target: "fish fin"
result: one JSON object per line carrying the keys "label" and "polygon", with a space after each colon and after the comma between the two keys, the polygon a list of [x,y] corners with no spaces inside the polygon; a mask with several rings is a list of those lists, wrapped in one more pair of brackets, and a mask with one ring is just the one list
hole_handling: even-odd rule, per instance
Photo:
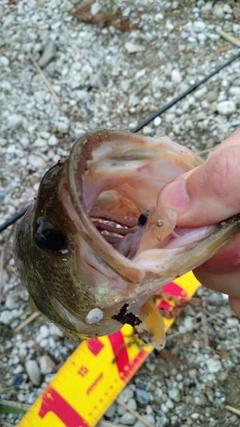
{"label": "fish fin", "polygon": [[32,298],[32,297],[29,296],[29,304],[32,310],[35,312],[39,313],[39,311],[36,306]]}
{"label": "fish fin", "polygon": [[136,327],[137,332],[140,338],[146,343],[151,345],[158,350],[162,350],[164,348],[166,339],[165,336],[165,326],[164,321],[159,311],[153,301],[151,297],[140,309],[137,314],[140,319],[142,323]]}

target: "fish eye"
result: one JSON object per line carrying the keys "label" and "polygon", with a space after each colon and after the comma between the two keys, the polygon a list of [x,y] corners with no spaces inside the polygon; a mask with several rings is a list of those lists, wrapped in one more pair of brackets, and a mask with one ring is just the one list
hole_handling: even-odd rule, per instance
{"label": "fish eye", "polygon": [[39,248],[43,250],[50,251],[54,252],[59,251],[64,248],[65,244],[65,239],[63,235],[59,232],[51,222],[41,219],[40,219],[36,222],[38,223],[38,227],[33,237],[34,241]]}

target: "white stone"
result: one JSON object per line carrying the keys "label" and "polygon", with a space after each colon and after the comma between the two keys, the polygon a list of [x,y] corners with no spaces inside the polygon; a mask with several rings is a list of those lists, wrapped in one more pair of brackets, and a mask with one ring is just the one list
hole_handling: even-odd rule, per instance
{"label": "white stone", "polygon": [[23,116],[18,114],[13,114],[8,117],[8,123],[11,128],[19,128],[22,124],[23,120]]}
{"label": "white stone", "polygon": [[231,87],[230,87],[229,91],[229,95],[233,96],[239,99],[240,99],[240,87],[238,86],[233,86]]}
{"label": "white stone", "polygon": [[43,355],[42,357],[41,355],[39,362],[40,366],[40,370],[42,374],[47,374],[52,373],[55,368],[55,364],[53,360],[47,355]]}
{"label": "white stone", "polygon": [[55,135],[51,135],[49,139],[48,138],[48,143],[50,146],[54,146],[58,144],[59,141],[58,140]]}
{"label": "white stone", "polygon": [[218,18],[223,18],[224,15],[223,6],[222,4],[215,4],[212,11],[213,15]]}
{"label": "white stone", "polygon": [[151,127],[149,126],[145,126],[142,131],[144,135],[151,135],[153,131]]}
{"label": "white stone", "polygon": [[8,310],[5,310],[0,313],[0,322],[6,325],[10,323],[11,323],[13,316],[12,317],[12,312]]}
{"label": "white stone", "polygon": [[179,389],[176,388],[174,389],[169,390],[168,394],[170,398],[171,399],[175,402],[180,402],[181,398],[180,392]]}
{"label": "white stone", "polygon": [[158,13],[154,16],[156,17],[154,18],[156,22],[159,22],[163,20],[164,18],[163,14],[162,13]]}
{"label": "white stone", "polygon": [[206,364],[208,369],[208,372],[211,374],[216,373],[222,369],[222,363],[217,359],[213,357],[206,360]]}
{"label": "white stone", "polygon": [[161,120],[162,121],[160,117],[159,116],[155,118],[153,122],[154,126],[157,127],[161,124]]}
{"label": "white stone", "polygon": [[46,325],[42,325],[39,330],[40,333],[42,338],[47,338],[49,335],[49,330],[47,326]]}
{"label": "white stone", "polygon": [[4,91],[9,92],[11,91],[12,87],[10,83],[8,81],[4,80],[1,82],[1,87]]}
{"label": "white stone", "polygon": [[90,12],[93,16],[99,13],[101,9],[101,8],[100,4],[97,2],[96,2],[92,4],[90,10]]}
{"label": "white stone", "polygon": [[229,101],[227,100],[228,101],[223,101],[218,103],[217,105],[217,109],[218,113],[223,115],[227,115],[227,116],[235,112],[236,110],[236,106],[235,102],[234,102],[230,100]]}
{"label": "white stone", "polygon": [[200,21],[194,21],[193,24],[193,30],[195,33],[199,33],[205,30],[206,26],[206,24],[204,22]]}
{"label": "white stone", "polygon": [[225,13],[232,14],[232,7],[231,9],[230,5],[226,4],[223,5],[223,10]]}
{"label": "white stone", "polygon": [[135,44],[130,42],[126,42],[124,46],[128,53],[132,54],[133,53],[141,52],[145,51],[146,48],[143,46],[139,44]]}
{"label": "white stone", "polygon": [[38,385],[40,384],[41,376],[38,364],[37,363],[35,360],[27,360],[25,366],[27,373],[31,381],[34,385]]}
{"label": "white stone", "polygon": [[9,64],[9,59],[5,56],[1,56],[0,59],[0,64],[3,66],[7,67]]}
{"label": "white stone", "polygon": [[28,164],[32,167],[39,169],[43,169],[46,168],[46,162],[40,155],[30,154],[28,160]]}
{"label": "white stone", "polygon": [[5,305],[7,309],[12,310],[15,306],[16,308],[16,303],[15,299],[12,295],[8,295],[6,298]]}
{"label": "white stone", "polygon": [[37,138],[34,143],[35,146],[38,147],[46,147],[46,140],[45,140],[42,138]]}
{"label": "white stone", "polygon": [[182,81],[182,77],[180,72],[178,71],[180,70],[172,70],[171,75],[171,80],[172,82],[177,84],[181,82]]}

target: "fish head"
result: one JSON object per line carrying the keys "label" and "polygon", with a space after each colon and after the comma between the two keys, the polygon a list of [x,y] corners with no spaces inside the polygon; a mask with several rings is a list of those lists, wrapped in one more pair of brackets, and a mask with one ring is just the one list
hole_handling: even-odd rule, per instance
{"label": "fish head", "polygon": [[189,150],[173,142],[167,136],[157,140],[127,133],[102,130],[87,134],[75,142],[68,159],[51,168],[42,178],[37,198],[17,227],[14,248],[16,264],[23,282],[28,289],[33,306],[70,335],[74,334],[84,338],[108,334],[117,331],[125,322],[144,330],[145,319],[149,331],[149,317],[156,323],[157,316],[153,305],[147,301],[155,291],[168,282],[205,261],[230,239],[238,227],[234,224],[226,227],[210,226],[197,230],[189,229],[183,230],[177,228],[177,213],[167,207],[158,205],[159,192],[169,182],[181,174],[201,164],[202,160]]}

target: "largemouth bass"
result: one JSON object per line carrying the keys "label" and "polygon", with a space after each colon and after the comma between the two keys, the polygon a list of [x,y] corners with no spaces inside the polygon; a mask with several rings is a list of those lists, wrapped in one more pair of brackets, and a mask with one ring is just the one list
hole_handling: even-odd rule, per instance
{"label": "largemouth bass", "polygon": [[157,140],[123,132],[103,130],[87,134],[75,142],[68,159],[55,165],[44,175],[39,188],[38,197],[17,226],[14,247],[16,265],[23,283],[28,289],[32,306],[70,335],[74,334],[84,338],[99,336],[115,332],[125,323],[130,323],[144,341],[160,349],[165,345],[164,322],[150,297],[165,284],[199,265],[215,254],[239,229],[238,221],[233,219],[223,223],[194,229],[177,227],[177,213],[166,206],[159,206],[159,194],[164,186],[179,175],[202,164],[203,160],[188,149],[164,137]]}

